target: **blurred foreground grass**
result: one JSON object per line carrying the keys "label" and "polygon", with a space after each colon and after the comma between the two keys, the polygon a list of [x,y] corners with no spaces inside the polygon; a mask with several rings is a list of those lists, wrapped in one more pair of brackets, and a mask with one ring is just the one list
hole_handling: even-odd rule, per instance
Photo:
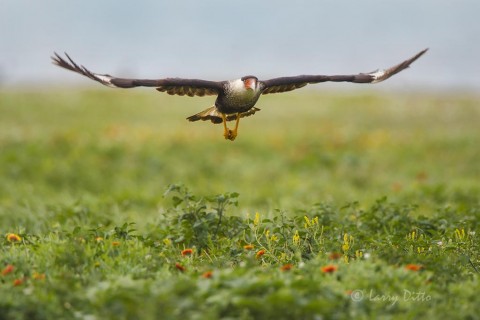
{"label": "blurred foreground grass", "polygon": [[459,205],[477,201],[480,190],[480,97],[472,95],[353,92],[314,92],[290,93],[262,97],[258,105],[262,110],[253,117],[242,119],[238,139],[233,142],[224,140],[221,126],[208,123],[189,123],[184,118],[214,103],[212,98],[197,98],[173,97],[149,91],[96,90],[87,91],[67,90],[0,93],[0,202],[4,210],[20,203],[31,205],[75,201],[79,199],[124,204],[128,207],[141,207],[140,217],[148,216],[164,205],[161,193],[170,183],[184,183],[196,194],[202,195],[236,191],[240,194],[241,211],[268,211],[279,208],[287,210],[322,202],[342,204],[354,201],[367,205],[384,196],[393,201],[406,201],[417,204],[427,212],[440,206]]}

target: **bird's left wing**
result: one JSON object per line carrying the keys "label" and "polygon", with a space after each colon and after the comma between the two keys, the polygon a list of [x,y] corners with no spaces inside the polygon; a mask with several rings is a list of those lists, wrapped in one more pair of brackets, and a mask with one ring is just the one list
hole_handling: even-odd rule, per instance
{"label": "bird's left wing", "polygon": [[105,74],[98,74],[92,72],[83,66],[79,65],[72,60],[69,55],[65,53],[66,59],[55,52],[52,58],[54,64],[63,68],[76,72],[102,84],[110,87],[121,88],[146,87],[154,87],[159,91],[174,95],[202,96],[209,95],[218,95],[223,89],[226,82],[221,80],[220,82],[195,79],[170,78],[160,79],[135,79],[119,78]]}
{"label": "bird's left wing", "polygon": [[341,82],[364,83],[375,83],[383,81],[409,67],[411,63],[412,63],[425,53],[429,49],[426,49],[421,51],[412,57],[392,67],[382,70],[378,70],[368,73],[361,73],[353,75],[304,75],[289,77],[285,77],[270,79],[271,80],[260,81],[260,84],[263,94],[286,92],[304,87],[308,84],[313,84],[323,82]]}

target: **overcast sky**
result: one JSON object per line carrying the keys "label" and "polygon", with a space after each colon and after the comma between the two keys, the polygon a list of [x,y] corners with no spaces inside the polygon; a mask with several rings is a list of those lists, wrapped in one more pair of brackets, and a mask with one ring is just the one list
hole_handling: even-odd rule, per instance
{"label": "overcast sky", "polygon": [[396,64],[428,46],[431,51],[408,70],[382,86],[389,87],[421,87],[480,89],[480,18],[480,0],[414,0],[390,1],[386,0],[338,1],[207,1],[190,0],[182,1],[149,1],[87,0],[78,1],[52,0],[0,0],[0,83],[6,86],[16,86],[27,83],[70,83],[88,84],[87,80],[54,67],[48,60],[53,51],[62,52],[66,51],[80,63],[99,73],[150,78],[173,76],[201,78],[216,80],[237,78],[246,74],[254,74],[262,79],[286,75],[307,74],[332,74],[366,72]]}

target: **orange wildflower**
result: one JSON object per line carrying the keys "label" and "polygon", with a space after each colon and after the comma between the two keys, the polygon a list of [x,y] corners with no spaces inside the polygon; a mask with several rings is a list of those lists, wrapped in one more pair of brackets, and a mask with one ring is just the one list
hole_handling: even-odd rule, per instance
{"label": "orange wildflower", "polygon": [[342,254],[338,252],[331,252],[328,257],[331,260],[337,260],[341,258],[342,256]]}
{"label": "orange wildflower", "polygon": [[176,263],[175,266],[176,269],[182,272],[186,271],[186,268],[182,265],[180,263]]}
{"label": "orange wildflower", "polygon": [[120,244],[120,242],[118,241],[114,241],[110,244],[113,246],[119,246]]}
{"label": "orange wildflower", "polygon": [[419,270],[423,269],[423,266],[422,265],[412,264],[407,264],[405,267],[405,269],[412,271],[421,271]]}
{"label": "orange wildflower", "polygon": [[250,244],[249,244],[242,247],[246,250],[250,250],[254,249],[254,245]]}
{"label": "orange wildflower", "polygon": [[13,286],[20,286],[22,283],[23,285],[24,279],[15,279],[13,282]]}
{"label": "orange wildflower", "polygon": [[13,265],[10,264],[8,265],[2,270],[1,274],[4,276],[14,271],[14,269],[15,269]]}
{"label": "orange wildflower", "polygon": [[321,271],[324,273],[332,273],[338,270],[338,267],[335,265],[326,265],[321,268]]}
{"label": "orange wildflower", "polygon": [[18,235],[13,233],[9,233],[8,235],[7,233],[7,240],[11,242],[19,242],[23,239]]}
{"label": "orange wildflower", "polygon": [[258,259],[265,254],[265,250],[261,249],[263,250],[259,250],[256,254],[256,258]]}
{"label": "orange wildflower", "polygon": [[202,277],[207,279],[212,278],[213,274],[213,272],[211,271],[207,271],[203,273],[202,276]]}
{"label": "orange wildflower", "polygon": [[287,264],[283,265],[280,269],[282,271],[288,271],[292,269],[293,267],[293,265],[291,264]]}
{"label": "orange wildflower", "polygon": [[182,250],[181,253],[182,256],[192,255],[193,253],[193,249],[189,248]]}

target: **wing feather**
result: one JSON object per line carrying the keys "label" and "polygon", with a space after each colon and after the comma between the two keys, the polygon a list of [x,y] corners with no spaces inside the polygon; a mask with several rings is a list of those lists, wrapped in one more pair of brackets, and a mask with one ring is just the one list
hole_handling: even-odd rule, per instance
{"label": "wing feather", "polygon": [[186,95],[191,97],[196,96],[217,95],[223,90],[226,83],[224,80],[220,82],[196,79],[169,78],[161,79],[137,79],[119,78],[106,74],[101,74],[93,73],[85,67],[74,62],[67,53],[65,53],[66,59],[62,57],[59,54],[55,53],[52,57],[52,62],[56,65],[66,69],[80,74],[109,87],[118,88],[149,87],[155,87],[158,91],[167,93],[173,95],[178,95],[182,96]]}
{"label": "wing feather", "polygon": [[301,88],[309,84],[313,84],[323,82],[341,82],[364,83],[375,83],[383,81],[409,67],[411,63],[412,63],[425,53],[429,49],[426,49],[421,51],[412,57],[392,67],[382,70],[378,70],[368,73],[361,73],[354,75],[304,75],[289,77],[285,77],[270,79],[271,80],[260,81],[260,84],[263,89],[262,93],[265,94],[286,92]]}

